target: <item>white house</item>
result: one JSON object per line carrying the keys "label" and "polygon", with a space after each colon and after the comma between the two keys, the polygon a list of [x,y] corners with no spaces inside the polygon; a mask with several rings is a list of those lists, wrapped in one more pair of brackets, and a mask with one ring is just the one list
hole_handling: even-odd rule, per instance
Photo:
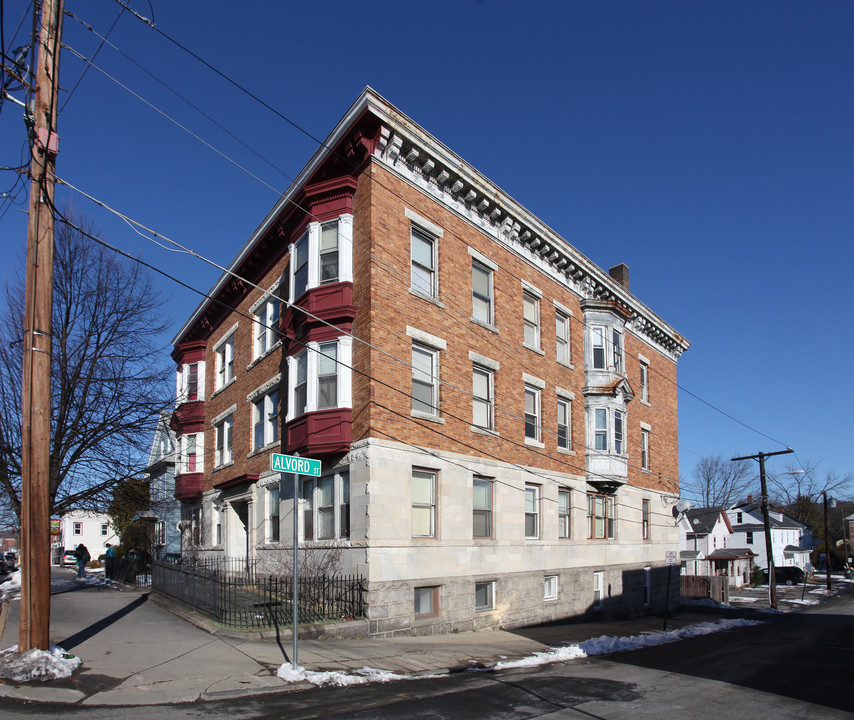
{"label": "white house", "polygon": [[61,515],[59,545],[66,550],[73,550],[81,543],[85,544],[92,558],[96,559],[106,552],[106,543],[117,545],[119,540],[114,532],[110,518],[107,514],[84,510],[70,510]]}
{"label": "white house", "polygon": [[[810,553],[812,543],[811,532],[807,526],[788,516],[779,509],[771,509],[769,513],[772,551],[775,567],[796,566],[807,572],[811,570]],[[747,501],[736,505],[726,511],[733,530],[733,542],[739,546],[748,548],[756,554],[755,564],[759,567],[767,569],[769,565],[767,558],[763,516],[760,503],[748,496]]]}
{"label": "white house", "polygon": [[679,522],[680,542],[680,555],[683,575],[720,575],[729,577],[729,586],[740,587],[749,581],[755,553],[739,542],[740,538],[735,533],[726,512],[720,507],[691,509],[684,514]]}

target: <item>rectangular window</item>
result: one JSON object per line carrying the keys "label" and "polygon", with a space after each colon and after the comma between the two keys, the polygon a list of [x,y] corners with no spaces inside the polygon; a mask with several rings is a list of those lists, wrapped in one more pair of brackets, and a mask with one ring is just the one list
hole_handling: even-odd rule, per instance
{"label": "rectangular window", "polygon": [[189,473],[197,472],[198,467],[197,458],[197,438],[196,434],[190,434],[186,436],[186,468]]}
{"label": "rectangular window", "polygon": [[650,538],[650,505],[649,500],[643,498],[642,503],[642,539],[647,540]]}
{"label": "rectangular window", "polygon": [[494,429],[494,415],[493,410],[494,395],[493,397],[494,378],[491,370],[475,365],[473,369],[473,416],[472,425],[490,430]]}
{"label": "rectangular window", "polygon": [[480,611],[491,610],[494,606],[494,582],[475,583],[475,610]]}
{"label": "rectangular window", "polygon": [[558,536],[562,539],[569,539],[571,536],[571,494],[569,489],[562,488],[558,492]]}
{"label": "rectangular window", "polygon": [[217,505],[212,504],[211,508],[213,531],[213,544],[218,546],[222,544],[222,518],[220,509]]}
{"label": "rectangular window", "polygon": [[557,447],[566,450],[571,450],[571,444],[570,433],[571,425],[570,421],[571,417],[571,401],[560,397],[557,402]]}
{"label": "rectangular window", "polygon": [[488,539],[492,537],[492,483],[489,479],[475,477],[473,480],[473,526],[472,533],[474,539]]}
{"label": "rectangular window", "polygon": [[412,349],[412,397],[412,410],[430,415],[438,415],[438,351],[425,346],[413,344]]}
{"label": "rectangular window", "polygon": [[234,377],[234,337],[232,335],[219,346],[216,351],[217,377],[217,389],[221,389],[230,382]]}
{"label": "rectangular window", "polygon": [[349,473],[345,471],[318,478],[305,480],[302,487],[303,499],[303,517],[304,521],[303,534],[305,540],[328,540],[349,538],[350,530],[350,504]]}
{"label": "rectangular window", "polygon": [[558,577],[554,575],[544,577],[544,600],[553,600],[557,598],[558,594]]}
{"label": "rectangular window", "polygon": [[413,290],[433,297],[437,296],[435,265],[435,259],[436,243],[435,239],[419,228],[413,225],[411,229],[411,286]]}
{"label": "rectangular window", "polygon": [[614,497],[604,495],[589,493],[588,498],[588,539],[613,539],[615,522],[614,519]]}
{"label": "rectangular window", "polygon": [[606,369],[605,358],[605,328],[600,326],[595,326],[591,328],[592,361],[594,369]]}
{"label": "rectangular window", "polygon": [[649,607],[651,603],[651,568],[649,567],[644,568],[643,587],[644,606]]}
{"label": "rectangular window", "polygon": [[258,450],[278,440],[278,414],[279,394],[277,389],[255,400],[253,409],[254,437],[253,449]]}
{"label": "rectangular window", "polygon": [[536,349],[540,349],[540,330],[539,299],[533,294],[527,291],[523,291],[523,322],[524,334],[523,341],[526,346]]}
{"label": "rectangular window", "polygon": [[279,485],[269,486],[267,495],[268,499],[268,523],[267,542],[279,542],[280,538],[280,494]]}
{"label": "rectangular window", "polygon": [[613,355],[613,367],[615,372],[622,373],[623,371],[623,358],[622,335],[618,330],[613,330],[612,333]]}
{"label": "rectangular window", "polygon": [[108,524],[102,522],[101,527],[101,535],[103,536],[107,536],[108,532]]}
{"label": "rectangular window", "polygon": [[80,522],[74,522],[73,525],[73,534],[76,535],[81,535],[82,533],[82,523]]}
{"label": "rectangular window", "polygon": [[197,363],[193,363],[188,366],[188,383],[187,385],[188,401],[194,401],[198,399],[198,372],[199,368]]}
{"label": "rectangular window", "polygon": [[539,486],[533,485],[525,485],[525,535],[526,539],[534,539],[539,537],[539,520],[540,490]]}
{"label": "rectangular window", "polygon": [[321,225],[320,240],[320,284],[337,282],[339,277],[339,226],[338,219],[330,222],[326,222]]}
{"label": "rectangular window", "polygon": [[540,389],[527,385],[525,387],[525,438],[537,441],[540,441]]}
{"label": "rectangular window", "polygon": [[623,424],[624,414],[622,411],[614,410],[614,453],[621,454],[623,453],[624,423]]}
{"label": "rectangular window", "polygon": [[216,442],[215,465],[219,466],[232,462],[233,433],[233,416],[229,416],[216,425]]}
{"label": "rectangular window", "polygon": [[562,311],[556,310],[556,358],[557,362],[565,365],[571,364],[570,343],[570,317]]}
{"label": "rectangular window", "polygon": [[753,544],[754,540],[754,533],[751,531],[747,531],[746,534],[746,540],[747,544]]}
{"label": "rectangular window", "polygon": [[646,429],[641,429],[641,466],[643,470],[650,470],[650,432]]}
{"label": "rectangular window", "polygon": [[437,473],[428,471],[412,470],[412,537],[426,537],[431,538],[436,536],[436,508]]}
{"label": "rectangular window", "polygon": [[294,417],[305,413],[307,407],[308,365],[308,351],[304,351],[296,356],[295,363],[296,366],[294,392]]}
{"label": "rectangular window", "polygon": [[644,402],[649,402],[649,368],[647,364],[641,361],[640,366],[640,399]]}
{"label": "rectangular window", "polygon": [[337,342],[320,343],[318,359],[318,394],[317,405],[318,409],[337,407],[338,400],[337,393],[338,375]]}
{"label": "rectangular window", "polygon": [[438,615],[438,587],[419,587],[414,589],[414,613],[416,617],[421,616],[434,616]]}
{"label": "rectangular window", "polygon": [[254,357],[258,358],[267,353],[275,344],[278,340],[278,326],[281,304],[279,298],[270,298],[262,303],[254,315],[255,327]]}
{"label": "rectangular window", "polygon": [[595,424],[594,428],[595,438],[595,442],[594,446],[596,451],[608,451],[609,447],[608,442],[608,433],[607,410],[604,408],[594,408],[594,418]]}
{"label": "rectangular window", "polygon": [[602,607],[604,600],[604,571],[597,571],[593,573],[593,606],[596,610]]}
{"label": "rectangular window", "polygon": [[493,271],[478,261],[472,260],[472,317],[479,322],[489,325],[493,325]]}
{"label": "rectangular window", "polygon": [[292,257],[294,282],[293,288],[294,292],[294,300],[298,299],[308,288],[309,272],[309,233],[307,230],[295,244]]}
{"label": "rectangular window", "polygon": [[154,533],[153,544],[156,546],[161,546],[165,544],[166,532],[166,525],[165,521],[156,521],[154,529]]}

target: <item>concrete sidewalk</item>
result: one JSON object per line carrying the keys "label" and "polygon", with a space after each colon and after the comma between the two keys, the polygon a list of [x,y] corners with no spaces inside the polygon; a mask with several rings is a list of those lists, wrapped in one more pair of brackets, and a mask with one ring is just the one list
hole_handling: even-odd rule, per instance
{"label": "concrete sidewalk", "polygon": [[[104,586],[76,582],[70,578],[52,582],[50,641],[82,659],[83,664],[71,679],[17,684],[0,678],[0,696],[31,701],[94,705],[149,705],[220,699],[256,693],[296,690],[307,685],[288,683],[275,676],[279,666],[288,660],[293,641],[252,641],[208,632],[165,608],[147,592],[123,591]],[[576,643],[601,636],[629,636],[662,630],[662,618],[653,617],[622,621],[573,623],[512,631],[495,630],[424,637],[407,637],[383,639],[301,640],[299,644],[299,664],[311,671],[347,671],[368,667],[408,675],[445,673],[473,667],[489,667],[499,661],[521,658],[554,646]],[[669,619],[668,630],[723,617],[739,617],[738,613],[692,608]],[[20,602],[7,603],[5,623],[0,619],[0,650],[17,644]]]}

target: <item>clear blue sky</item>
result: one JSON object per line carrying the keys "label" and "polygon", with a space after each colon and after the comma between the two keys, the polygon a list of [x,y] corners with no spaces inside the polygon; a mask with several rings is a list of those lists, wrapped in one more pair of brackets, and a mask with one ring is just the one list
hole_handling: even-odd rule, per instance
{"label": "clear blue sky", "polygon": [[[851,471],[851,422],[847,402],[837,400],[852,354],[850,314],[854,216],[854,3],[848,2],[453,2],[326,2],[310,3],[131,0],[134,9],[316,137],[323,138],[368,84],[504,189],[604,269],[624,261],[630,268],[632,291],[694,344],[679,363],[679,383],[688,392],[680,392],[680,471],[688,476],[698,457],[712,454],[731,456],[794,447],[798,460],[820,462],[822,470]],[[219,156],[92,67],[68,101],[61,115],[57,175],[160,232],[227,264],[277,199],[277,193]],[[109,40],[261,153],[271,166],[229,137],[109,47],[103,48],[94,63],[281,192],[317,147],[309,138],[242,94],[125,11]],[[219,273],[190,258],[165,253],[89,201],[64,189],[58,195],[92,218],[110,241],[206,291]],[[5,102],[0,117],[0,165],[17,165],[25,132],[18,106]],[[115,2],[66,0],[66,8],[105,35],[121,9]],[[9,256],[25,243],[25,209],[0,204],[0,236]],[[178,329],[200,298],[168,282],[157,282],[172,299],[166,308]],[[70,17],[65,19],[64,41],[87,58],[101,41]],[[60,80],[65,91],[72,89],[85,64],[65,49]],[[4,21],[7,47],[16,28],[29,2],[6,0]],[[768,469],[783,472],[790,459],[774,458]],[[4,170],[2,191],[12,185],[12,174]]]}

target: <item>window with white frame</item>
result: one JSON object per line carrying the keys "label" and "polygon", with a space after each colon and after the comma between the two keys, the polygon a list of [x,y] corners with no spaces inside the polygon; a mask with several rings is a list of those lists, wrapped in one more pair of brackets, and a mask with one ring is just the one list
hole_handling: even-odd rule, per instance
{"label": "window with white frame", "polygon": [[592,326],[590,330],[593,366],[594,369],[606,369],[606,359],[605,348],[606,328],[602,326]]}
{"label": "window with white frame", "polygon": [[473,477],[473,518],[472,535],[474,539],[488,539],[492,537],[492,502],[493,484],[491,480],[479,477]]}
{"label": "window with white frame", "polygon": [[571,400],[560,396],[557,401],[557,447],[564,450],[571,450]]}
{"label": "window with white frame", "polygon": [[222,544],[222,515],[219,506],[215,503],[211,503],[211,514],[212,536],[212,544],[218,546]]}
{"label": "window with white frame", "polygon": [[615,523],[614,511],[615,505],[613,496],[592,493],[588,493],[588,539],[614,539]]}
{"label": "window with white frame", "polygon": [[198,399],[199,395],[199,363],[192,363],[187,366],[187,401],[194,401]]}
{"label": "window with white frame", "polygon": [[560,488],[558,491],[558,537],[561,539],[570,539],[571,535],[571,491],[567,488]]}
{"label": "window with white frame", "polygon": [[288,358],[289,373],[288,377],[289,391],[291,400],[287,414],[287,422],[305,413],[322,409],[350,407],[351,401],[351,373],[352,337],[341,337],[336,340],[322,343],[310,342],[305,350]]}
{"label": "window with white frame", "polygon": [[540,347],[540,299],[533,293],[527,290],[523,290],[523,341],[526,346],[538,350]]}
{"label": "window with white frame", "polygon": [[320,246],[319,250],[320,282],[322,284],[337,282],[339,278],[339,220],[334,220],[320,224]]}
{"label": "window with white frame", "polygon": [[309,271],[309,231],[307,230],[297,241],[293,247],[291,257],[293,280],[293,294],[294,300],[298,299],[308,289]]}
{"label": "window with white frame", "polygon": [[474,258],[472,264],[472,316],[476,321],[490,326],[494,324],[493,276],[493,270]]}
{"label": "window with white frame", "polygon": [[494,430],[494,376],[492,370],[475,364],[473,368],[473,415],[472,424],[483,429]]}
{"label": "window with white frame", "polygon": [[278,441],[278,435],[279,393],[278,389],[274,389],[256,398],[253,402],[253,449],[258,450],[268,445]]}
{"label": "window with white frame", "polygon": [[556,358],[557,362],[565,365],[571,365],[570,338],[570,316],[560,309],[556,309]]}
{"label": "window with white frame", "polygon": [[612,331],[612,356],[613,368],[616,373],[623,373],[623,342],[622,333],[614,328]]}
{"label": "window with white frame", "polygon": [[432,538],[436,536],[437,486],[437,472],[421,470],[412,470],[412,537]]}
{"label": "window with white frame", "polygon": [[594,447],[596,451],[608,451],[609,447],[608,438],[608,413],[606,408],[594,408]]}
{"label": "window with white frame", "polygon": [[544,577],[544,600],[553,600],[557,598],[558,594],[558,576],[554,575]]}
{"label": "window with white frame", "polygon": [[229,415],[215,424],[215,466],[219,467],[233,461],[233,415]]}
{"label": "window with white frame", "polygon": [[642,532],[642,539],[647,540],[650,538],[650,503],[648,499],[642,499],[642,522],[641,526]]}
{"label": "window with white frame", "polygon": [[433,348],[413,342],[412,347],[412,411],[434,416],[438,415],[439,395],[438,371],[439,359],[439,351]]}
{"label": "window with white frame", "polygon": [[348,471],[340,471],[315,479],[307,479],[302,484],[303,502],[303,536],[305,540],[333,540],[348,539],[350,535],[350,488]]}
{"label": "window with white frame", "polygon": [[234,336],[232,333],[229,337],[219,344],[216,350],[216,389],[220,390],[234,379],[234,353],[235,345]]}
{"label": "window with white frame", "polygon": [[182,436],[181,441],[181,449],[183,450],[182,467],[184,472],[193,473],[201,471],[199,460],[198,434],[193,433]]}
{"label": "window with white frame", "polygon": [[411,228],[411,288],[415,291],[431,297],[437,297],[436,266],[437,244],[436,238],[423,229],[412,223]]}
{"label": "window with white frame", "polygon": [[73,525],[73,534],[76,535],[81,535],[82,533],[82,522],[74,522]]}
{"label": "window with white frame", "polygon": [[624,413],[619,410],[614,410],[613,414],[614,428],[614,452],[618,454],[622,454],[624,450]]}
{"label": "window with white frame", "polygon": [[540,486],[527,484],[525,487],[525,535],[526,539],[535,539],[539,537],[540,490]]}
{"label": "window with white frame", "polygon": [[650,431],[645,428],[641,428],[641,466],[643,470],[650,470]]}
{"label": "window with white frame", "polygon": [[166,544],[166,521],[156,521],[154,528],[153,544],[156,546],[161,546]]}
{"label": "window with white frame", "polygon": [[639,367],[640,369],[640,398],[642,402],[649,402],[649,367],[647,363],[642,360]]}
{"label": "window with white frame", "polygon": [[746,534],[746,543],[750,545],[752,545],[754,541],[754,533],[751,531],[747,531]]}
{"label": "window with white frame", "polygon": [[593,607],[597,609],[601,608],[604,602],[604,571],[595,571],[593,574]]}
{"label": "window with white frame", "polygon": [[266,487],[267,505],[267,517],[266,540],[269,543],[276,543],[280,541],[280,491],[278,483]]}
{"label": "window with white frame", "polygon": [[541,392],[539,388],[526,384],[524,392],[525,402],[525,436],[526,440],[539,441],[541,435],[540,410]]}
{"label": "window with white frame", "polygon": [[108,524],[106,523],[102,523],[100,527],[100,532],[101,536],[107,536],[108,534]]}
{"label": "window with white frame", "polygon": [[475,610],[479,612],[494,609],[494,582],[481,582],[475,584]]}
{"label": "window with white frame", "polygon": [[281,302],[278,297],[270,295],[263,299],[253,312],[255,333],[254,344],[254,358],[263,357],[278,341],[278,326],[280,314]]}

